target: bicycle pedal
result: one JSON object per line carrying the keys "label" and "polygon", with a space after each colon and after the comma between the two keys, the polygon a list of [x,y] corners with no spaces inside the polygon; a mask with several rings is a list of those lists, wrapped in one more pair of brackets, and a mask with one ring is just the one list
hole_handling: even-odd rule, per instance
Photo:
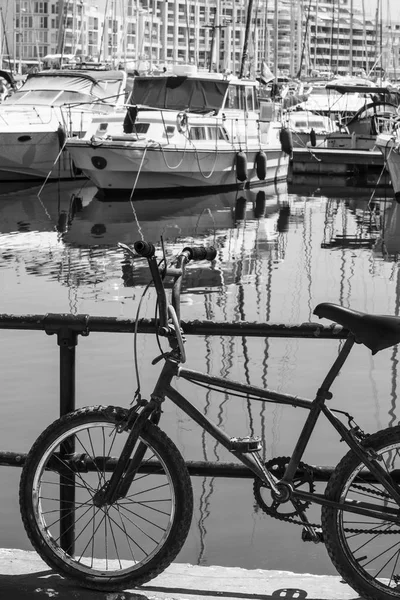
{"label": "bicycle pedal", "polygon": [[231,445],[231,451],[234,452],[248,452],[246,453],[257,452],[262,449],[262,445],[261,438],[258,436],[253,437],[249,436],[244,437],[235,437],[230,439]]}
{"label": "bicycle pedal", "polygon": [[322,543],[324,542],[323,533],[321,528],[316,528],[314,529],[315,533],[314,537],[309,530],[307,528],[303,527],[302,534],[302,541],[307,542]]}

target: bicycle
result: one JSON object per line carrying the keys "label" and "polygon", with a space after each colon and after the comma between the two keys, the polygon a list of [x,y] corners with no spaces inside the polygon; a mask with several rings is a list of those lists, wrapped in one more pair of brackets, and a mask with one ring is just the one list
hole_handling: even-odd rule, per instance
{"label": "bicycle", "polygon": [[[164,361],[149,401],[136,392],[132,407],[101,406],[78,409],[58,419],[43,432],[31,448],[23,468],[20,486],[21,515],[28,535],[35,549],[52,569],[86,587],[108,591],[140,586],[161,573],[175,558],[185,542],[192,518],[193,495],[190,477],[182,456],[174,444],[159,427],[163,402],[168,398],[254,473],[254,495],[261,509],[270,516],[303,526],[303,540],[325,543],[330,559],[346,582],[366,599],[381,600],[400,598],[400,427],[396,426],[370,435],[364,432],[348,412],[328,408],[327,401],[332,399],[330,388],[356,342],[366,345],[374,353],[400,342],[400,318],[366,314],[328,303],[319,304],[313,312],[340,325],[348,334],[313,400],[224,379],[185,368],[186,355],[180,321],[180,292],[186,265],[193,260],[214,260],[216,253],[213,248],[186,247],[170,264],[165,258],[157,261],[155,247],[150,243],[141,241],[134,244],[134,250],[120,243],[127,255],[147,259],[157,296],[157,337],[167,337],[169,348],[153,360],[153,364]],[[171,384],[176,376],[196,384],[246,397],[306,409],[308,413],[291,457],[263,462],[260,455],[261,443],[257,437],[232,438],[204,415]],[[312,467],[301,461],[318,419],[322,413],[349,448],[334,470],[322,494],[315,491]],[[311,503],[321,505],[321,523],[310,523],[306,512]],[[170,291],[163,285],[168,277],[172,278]]]}

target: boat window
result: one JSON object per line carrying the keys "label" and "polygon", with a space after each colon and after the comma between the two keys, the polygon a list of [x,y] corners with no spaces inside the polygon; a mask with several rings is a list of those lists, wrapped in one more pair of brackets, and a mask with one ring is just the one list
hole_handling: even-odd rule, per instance
{"label": "boat window", "polygon": [[259,98],[257,93],[254,93],[254,110],[258,111],[260,108]]}
{"label": "boat window", "polygon": [[59,106],[65,104],[93,104],[94,102],[93,97],[87,94],[84,94],[71,91],[64,91],[60,96],[56,98],[55,102],[52,104]]}
{"label": "boat window", "polygon": [[163,133],[163,137],[169,137],[173,135],[175,131],[175,127],[173,126],[166,126]]}
{"label": "boat window", "polygon": [[121,81],[109,80],[111,81],[105,80],[100,82],[100,86],[103,90],[105,92],[106,96],[102,98],[102,101],[113,104],[118,98],[121,94]]}
{"label": "boat window", "polygon": [[240,109],[240,88],[237,86],[229,86],[228,90],[228,94],[225,106],[225,108],[234,109]]}
{"label": "boat window", "polygon": [[214,127],[208,127],[208,135],[209,139],[214,140],[227,140],[227,137],[225,132],[222,127],[218,127],[212,126]]}
{"label": "boat window", "polygon": [[246,96],[246,107],[247,111],[254,111],[254,106],[253,91],[253,87],[249,86],[246,86],[245,90]]}
{"label": "boat window", "polygon": [[139,134],[143,134],[147,133],[148,130],[150,125],[149,123],[135,123],[133,127],[134,127],[134,129],[135,133]]}
{"label": "boat window", "polygon": [[51,105],[60,92],[59,90],[36,90],[33,92],[25,92],[27,91],[16,92],[8,99],[8,103],[17,104],[42,105]]}
{"label": "boat window", "polygon": [[206,129],[205,127],[191,126],[190,129],[189,135],[189,139],[196,140],[203,140],[207,139],[206,136]]}

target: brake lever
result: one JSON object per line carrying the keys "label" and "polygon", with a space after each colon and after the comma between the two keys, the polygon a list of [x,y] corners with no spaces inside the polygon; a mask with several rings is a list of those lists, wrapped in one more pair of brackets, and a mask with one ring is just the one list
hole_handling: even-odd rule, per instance
{"label": "brake lever", "polygon": [[127,244],[120,242],[119,241],[116,245],[122,249],[132,257],[136,259],[137,255],[134,250],[131,249]]}

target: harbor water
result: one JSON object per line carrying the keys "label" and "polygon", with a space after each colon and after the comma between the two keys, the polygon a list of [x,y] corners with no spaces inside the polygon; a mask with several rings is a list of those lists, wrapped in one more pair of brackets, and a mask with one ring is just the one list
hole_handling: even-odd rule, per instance
{"label": "harbor water", "polygon": [[[345,180],[329,187],[311,181],[299,188],[285,183],[236,192],[173,198],[105,198],[86,182],[48,183],[42,187],[2,188],[0,198],[0,312],[13,315],[60,313],[135,318],[140,306],[140,318],[155,317],[154,289],[147,287],[150,277],[144,259],[128,261],[116,243],[149,240],[160,250],[162,241],[168,258],[188,244],[215,245],[218,255],[211,267],[200,262],[189,266],[182,292],[182,318],[298,324],[317,320],[312,311],[318,303],[328,301],[366,312],[400,315],[400,204],[396,203],[389,187],[378,190],[347,187]],[[193,477],[195,501],[191,532],[177,560],[194,564],[287,570],[323,574],[336,574],[323,546],[303,545],[300,527],[268,517],[255,502],[251,480]],[[188,336],[186,347],[188,367],[311,398],[337,353],[340,342],[334,340],[211,336]],[[59,414],[59,355],[56,337],[41,332],[0,330],[0,409],[1,451],[27,452],[38,435]],[[80,338],[77,349],[76,406],[115,404],[128,407],[139,384],[143,397],[149,395],[161,365],[151,366],[151,360],[160,353],[155,336],[141,334],[136,341],[140,380],[136,380],[134,365],[134,342],[132,334],[93,334]],[[364,347],[357,345],[334,385],[331,407],[350,412],[368,433],[397,423],[399,419],[398,398],[399,356],[397,346],[373,355]],[[303,410],[252,401],[210,391],[178,381],[177,386],[206,414],[232,436],[259,435],[264,439],[263,459],[289,456],[306,415]],[[228,461],[232,458],[173,405],[165,403],[161,424],[187,460]],[[18,508],[19,468],[0,467],[1,547],[31,549],[22,525]],[[306,464],[335,465],[347,450],[327,422],[320,421],[304,458]],[[319,520],[319,509],[310,509],[310,521]]]}

